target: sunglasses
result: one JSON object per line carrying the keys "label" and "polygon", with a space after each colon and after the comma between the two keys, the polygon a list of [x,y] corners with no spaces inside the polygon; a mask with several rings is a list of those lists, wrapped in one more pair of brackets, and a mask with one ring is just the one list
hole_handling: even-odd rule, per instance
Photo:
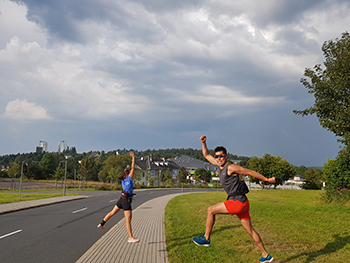
{"label": "sunglasses", "polygon": [[227,155],[225,154],[221,154],[219,155],[215,155],[214,158],[221,158]]}

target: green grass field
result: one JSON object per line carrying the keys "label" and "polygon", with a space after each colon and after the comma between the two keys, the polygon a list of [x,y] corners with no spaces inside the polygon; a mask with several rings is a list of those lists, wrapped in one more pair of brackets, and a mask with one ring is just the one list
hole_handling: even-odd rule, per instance
{"label": "green grass field", "polygon": [[[250,211],[254,228],[260,235],[268,252],[274,257],[274,262],[350,262],[350,205],[333,205],[322,203],[322,197],[323,191],[263,190],[251,191],[248,195],[251,207]],[[207,207],[213,204],[226,200],[226,195],[223,191],[215,192],[189,194],[181,195],[169,201],[165,213],[165,229],[169,263],[200,262],[257,262],[260,257],[260,251],[251,238],[244,230],[236,216],[224,215],[217,215],[211,238],[211,247],[199,247],[193,243],[192,237],[204,233]]]}

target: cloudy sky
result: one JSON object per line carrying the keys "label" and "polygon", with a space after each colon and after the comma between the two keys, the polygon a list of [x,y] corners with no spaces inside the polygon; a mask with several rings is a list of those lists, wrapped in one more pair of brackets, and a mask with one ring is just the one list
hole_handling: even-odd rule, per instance
{"label": "cloudy sky", "polygon": [[293,165],[320,166],[329,158],[335,159],[340,146],[333,134],[322,128],[315,116],[303,117],[294,115],[293,109],[301,110],[313,106],[314,99],[300,82],[305,68],[324,62],[321,46],[325,41],[341,37],[341,32],[350,31],[350,4],[348,0],[243,0],[156,0],[150,1],[128,0],[86,0],[82,1],[60,0],[26,0],[20,1],[0,0],[0,155],[16,153],[33,152],[41,140],[48,141],[48,151],[57,151],[59,140],[65,140],[79,152],[94,150],[134,149],[201,148],[199,136],[207,134],[209,149],[223,144],[232,154],[261,157],[266,153],[284,158]]}

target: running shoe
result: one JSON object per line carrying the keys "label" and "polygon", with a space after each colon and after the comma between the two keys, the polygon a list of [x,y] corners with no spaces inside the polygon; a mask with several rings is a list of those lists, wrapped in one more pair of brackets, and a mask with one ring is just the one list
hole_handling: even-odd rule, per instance
{"label": "running shoe", "polygon": [[263,257],[262,256],[259,260],[259,262],[272,262],[273,260],[273,258],[269,253],[265,258]]}
{"label": "running shoe", "polygon": [[206,247],[210,246],[210,240],[208,241],[203,234],[200,234],[200,237],[193,237],[193,242],[197,245],[202,246],[206,246]]}

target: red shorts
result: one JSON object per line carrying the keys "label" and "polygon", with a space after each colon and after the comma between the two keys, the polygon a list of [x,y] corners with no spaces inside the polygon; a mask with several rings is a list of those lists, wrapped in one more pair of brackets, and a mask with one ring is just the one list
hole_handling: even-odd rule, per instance
{"label": "red shorts", "polygon": [[226,201],[224,201],[225,206],[227,210],[231,215],[236,215],[240,219],[246,220],[250,220],[251,218],[249,212],[250,207],[249,200],[247,200],[243,203],[237,200],[234,200],[230,199]]}

